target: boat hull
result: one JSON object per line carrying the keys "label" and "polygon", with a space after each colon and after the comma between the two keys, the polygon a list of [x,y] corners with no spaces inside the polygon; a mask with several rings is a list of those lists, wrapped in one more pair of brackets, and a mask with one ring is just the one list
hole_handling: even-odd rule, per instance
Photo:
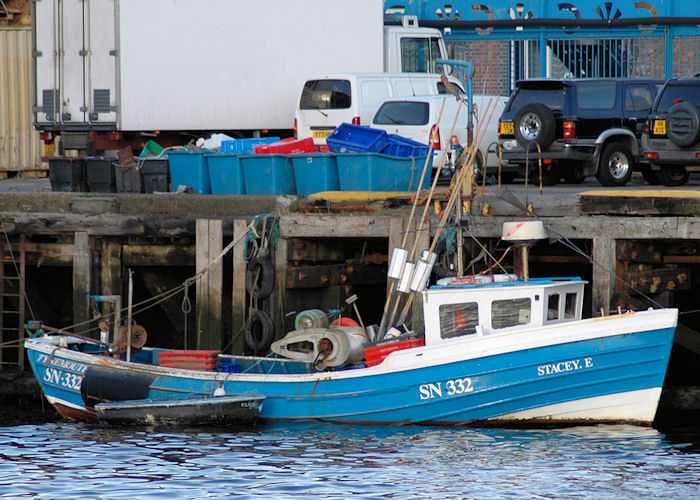
{"label": "boat hull", "polygon": [[[456,341],[440,346],[426,346],[392,352],[381,364],[367,368],[307,374],[226,373],[175,369],[122,361],[55,347],[33,340],[26,342],[31,364],[49,401],[83,411],[88,418],[94,418],[93,393],[88,398],[84,393],[89,386],[94,394],[96,385],[90,378],[91,365],[98,364],[101,372],[113,372],[106,380],[117,379],[123,374],[149,381],[146,398],[155,400],[186,395],[211,395],[218,390],[230,394],[265,396],[265,401],[260,412],[261,419],[308,419],[360,423],[468,425],[574,424],[610,422],[649,424],[653,421],[670,354],[677,314],[675,310],[661,310],[583,321],[576,325],[522,332],[507,338],[496,335]],[[638,332],[639,324],[646,324],[648,329]]]}

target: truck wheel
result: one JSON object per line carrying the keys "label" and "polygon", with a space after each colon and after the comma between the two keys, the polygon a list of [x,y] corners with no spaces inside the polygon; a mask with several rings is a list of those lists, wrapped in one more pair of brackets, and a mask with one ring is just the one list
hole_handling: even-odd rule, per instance
{"label": "truck wheel", "polygon": [[668,124],[667,131],[667,135],[672,142],[681,147],[687,147],[696,143],[700,137],[700,110],[695,106],[688,102],[680,102],[670,107],[667,117]]}
{"label": "truck wheel", "polygon": [[596,177],[603,186],[623,186],[628,182],[632,175],[634,165],[631,152],[625,144],[620,142],[611,142],[604,147],[600,160]]}
{"label": "truck wheel", "polygon": [[514,130],[515,136],[517,141],[521,146],[526,147],[535,142],[539,144],[540,148],[545,149],[551,145],[555,138],[555,120],[552,112],[547,106],[538,103],[534,103],[523,106],[518,112],[515,119]]}
{"label": "truck wheel", "polygon": [[661,183],[666,186],[678,186],[686,184],[689,178],[689,173],[685,167],[668,167],[656,172],[658,178]]}

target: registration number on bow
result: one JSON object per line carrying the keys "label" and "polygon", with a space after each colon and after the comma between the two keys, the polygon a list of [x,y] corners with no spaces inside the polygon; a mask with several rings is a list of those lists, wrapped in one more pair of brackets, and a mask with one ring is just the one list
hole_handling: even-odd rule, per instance
{"label": "registration number on bow", "polygon": [[420,400],[425,400],[458,395],[473,392],[474,389],[472,379],[468,377],[453,379],[443,382],[438,382],[419,385]]}

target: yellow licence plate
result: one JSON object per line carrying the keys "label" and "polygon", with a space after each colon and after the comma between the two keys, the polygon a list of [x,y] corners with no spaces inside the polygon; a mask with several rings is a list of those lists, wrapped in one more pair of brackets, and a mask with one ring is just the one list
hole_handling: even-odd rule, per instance
{"label": "yellow licence plate", "polygon": [[54,143],[53,142],[49,144],[44,143],[43,146],[43,155],[41,156],[48,157],[54,157],[56,154],[56,147]]}
{"label": "yellow licence plate", "polygon": [[315,139],[324,139],[329,136],[332,131],[333,130],[315,130],[312,132],[314,140]]}
{"label": "yellow licence plate", "polygon": [[666,121],[664,120],[654,120],[654,124],[653,131],[654,135],[665,135],[666,133]]}
{"label": "yellow licence plate", "polygon": [[501,135],[514,135],[514,126],[513,122],[508,121],[500,122],[500,126],[501,130],[500,131]]}

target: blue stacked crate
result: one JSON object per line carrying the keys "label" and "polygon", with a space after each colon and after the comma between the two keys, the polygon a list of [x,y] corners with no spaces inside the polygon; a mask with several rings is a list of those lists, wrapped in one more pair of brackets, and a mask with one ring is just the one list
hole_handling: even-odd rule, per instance
{"label": "blue stacked crate", "polygon": [[[340,189],[344,191],[415,191],[418,187],[426,156],[404,158],[375,153],[351,153],[336,155]],[[430,176],[426,175],[420,189],[430,189]]]}
{"label": "blue stacked crate", "polygon": [[304,196],[318,192],[339,190],[339,184],[336,157],[334,154],[324,153],[307,154],[289,155],[292,162],[297,194]]}
{"label": "blue stacked crate", "polygon": [[220,153],[225,154],[234,154],[238,153],[245,154],[253,154],[256,146],[274,143],[280,141],[280,137],[264,137],[262,138],[245,138],[226,141],[222,141],[220,149]]}
{"label": "blue stacked crate", "polygon": [[330,152],[340,153],[353,152],[381,152],[388,144],[388,136],[386,131],[358,125],[343,123],[334,130],[326,139],[327,146]]}
{"label": "blue stacked crate", "polygon": [[296,188],[292,164],[288,156],[283,154],[256,154],[254,155],[240,155],[240,159],[243,172],[246,194],[251,195],[266,195],[289,194],[296,194]]}
{"label": "blue stacked crate", "polygon": [[169,151],[167,154],[169,160],[171,184],[173,191],[177,191],[180,186],[192,188],[196,193],[203,194],[211,194],[211,189],[208,169],[204,154],[211,154],[211,151],[199,150],[179,150],[177,151]]}
{"label": "blue stacked crate", "polygon": [[239,154],[229,154],[221,153],[219,154],[209,154],[205,155],[208,169],[212,194],[223,195],[239,195],[246,194],[243,172]]}
{"label": "blue stacked crate", "polygon": [[388,145],[380,152],[383,154],[400,157],[424,157],[428,154],[429,146],[395,134],[388,134]]}

